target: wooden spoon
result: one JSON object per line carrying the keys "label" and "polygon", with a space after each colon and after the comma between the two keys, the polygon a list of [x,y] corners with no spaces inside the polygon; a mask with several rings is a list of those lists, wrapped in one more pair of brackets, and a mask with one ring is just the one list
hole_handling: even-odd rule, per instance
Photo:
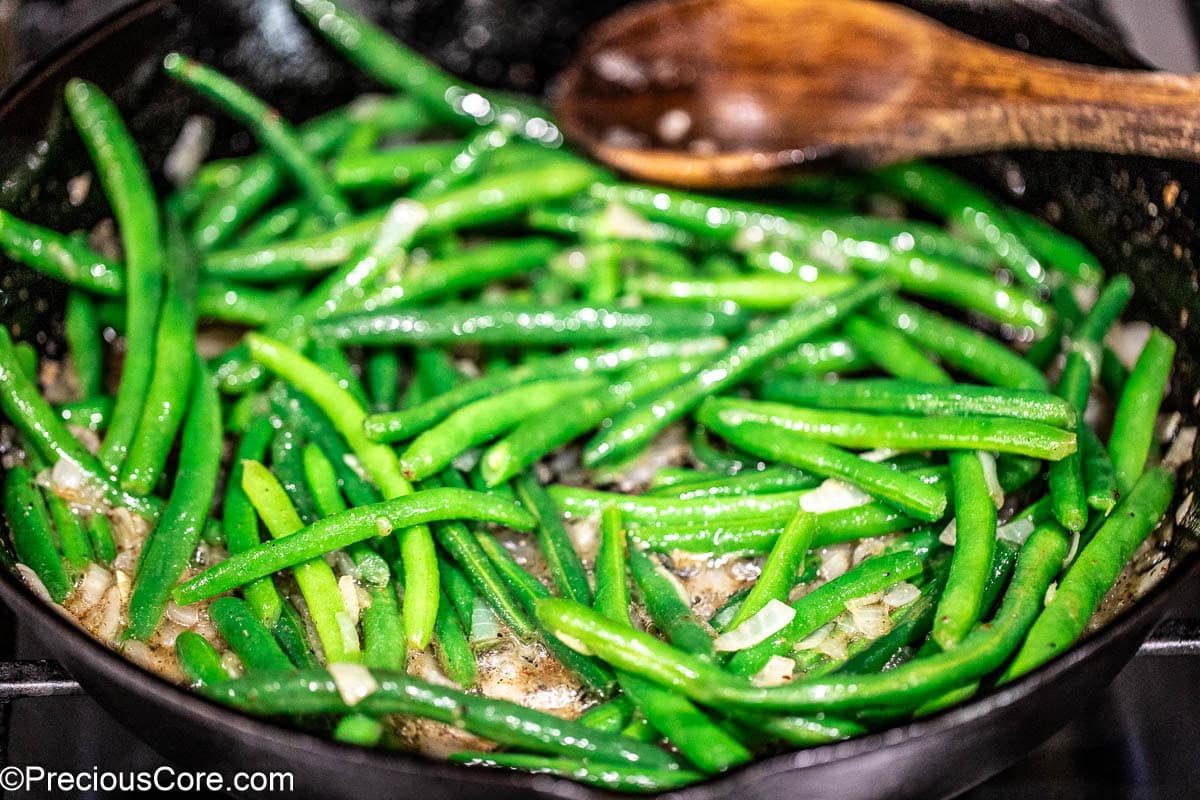
{"label": "wooden spoon", "polygon": [[556,113],[568,136],[605,162],[640,179],[696,187],[735,187],[775,183],[827,157],[861,168],[923,157],[1008,149],[1076,149],[1188,159],[1200,158],[1200,77],[1094,68],[1030,56],[982,43],[903,7],[867,0],[656,0],[625,11],[597,25],[563,75],[555,98]]}

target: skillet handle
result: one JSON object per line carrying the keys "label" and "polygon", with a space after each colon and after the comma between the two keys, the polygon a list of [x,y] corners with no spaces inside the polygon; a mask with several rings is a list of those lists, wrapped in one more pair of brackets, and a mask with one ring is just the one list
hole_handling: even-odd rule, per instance
{"label": "skillet handle", "polygon": [[1138,651],[1138,656],[1171,656],[1200,655],[1200,618],[1172,618],[1161,622],[1143,643]]}
{"label": "skillet handle", "polygon": [[81,687],[57,662],[49,660],[23,661],[0,662],[0,703],[28,697],[75,695],[83,694]]}

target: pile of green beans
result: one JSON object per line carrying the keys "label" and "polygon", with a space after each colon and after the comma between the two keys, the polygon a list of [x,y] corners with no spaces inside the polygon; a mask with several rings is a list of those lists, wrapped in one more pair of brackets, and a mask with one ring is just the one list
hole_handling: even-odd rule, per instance
{"label": "pile of green beans", "polygon": [[[0,253],[66,286],[66,390],[38,391],[50,375],[19,331],[0,330],[0,408],[18,446],[2,485],[8,535],[0,559],[50,601],[71,607],[88,572],[122,570],[131,587],[116,645],[133,638],[161,651],[195,691],[249,713],[286,718],[360,747],[397,747],[399,714],[447,724],[497,745],[451,754],[450,761],[552,774],[614,791],[669,791],[735,768],[764,753],[851,738],[961,702],[1056,658],[1078,640],[1126,565],[1168,511],[1176,481],[1155,437],[1176,346],[1157,329],[1128,370],[1105,343],[1134,294],[1128,278],[1106,275],[1083,244],[933,164],[912,163],[845,178],[811,178],[762,202],[622,183],[568,149],[548,113],[534,102],[463,83],[334,0],[293,0],[298,15],[388,92],[295,122],[214,68],[172,53],[163,72],[250,133],[260,152],[211,160],[169,194],[157,198],[134,135],[100,87],[72,80],[65,99],[120,233],[121,258],[99,255],[79,232],[56,232],[0,209]],[[495,647],[547,659],[578,720],[497,698],[484,652]],[[237,334],[225,353],[200,357],[212,323]],[[870,215],[878,195],[926,220]],[[747,586],[715,584],[706,572],[733,562]],[[179,631],[190,606],[213,626]]]}

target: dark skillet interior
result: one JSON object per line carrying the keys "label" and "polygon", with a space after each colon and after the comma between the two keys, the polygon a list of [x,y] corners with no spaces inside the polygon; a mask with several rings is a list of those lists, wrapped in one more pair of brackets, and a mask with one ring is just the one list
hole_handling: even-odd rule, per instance
{"label": "dark skillet interior", "polygon": [[[281,0],[158,0],[137,5],[54,59],[0,101],[0,205],[42,224],[65,230],[90,228],[108,213],[98,190],[78,208],[67,202],[66,182],[89,167],[59,104],[62,83],[75,74],[97,81],[117,98],[155,175],[186,114],[212,111],[163,78],[158,68],[163,54],[176,48],[218,66],[276,104],[291,119],[303,119],[373,87],[316,40]],[[938,797],[963,790],[1017,759],[1063,723],[1074,707],[1112,678],[1160,616],[1172,586],[1200,573],[1200,560],[1193,554],[1134,608],[1065,657],[1007,688],[920,723],[858,740],[769,759],[682,793],[679,797]],[[323,797],[596,797],[604,794],[558,779],[451,767],[412,756],[352,749],[222,709],[139,671],[68,625],[3,572],[0,594],[41,636],[93,695],[128,726],[177,763],[221,770],[282,769],[295,772],[298,793]],[[957,160],[953,166],[1027,208],[1045,213],[1094,249],[1109,270],[1129,272],[1138,287],[1132,314],[1166,329],[1180,344],[1171,403],[1194,422],[1200,338],[1188,321],[1200,301],[1200,278],[1193,260],[1200,169],[1193,165],[1082,154],[1016,154]],[[586,5],[563,0],[364,1],[357,5],[449,68],[485,84],[538,92],[569,56],[571,43],[588,24],[623,3],[612,0]],[[955,0],[921,0],[909,4],[987,40],[1048,55],[1103,64],[1136,65],[1084,0],[1062,4],[1045,17],[1030,0],[981,4]],[[61,291],[5,261],[0,264],[0,319],[51,356],[59,353]],[[220,119],[214,157],[252,149],[248,135]],[[1197,520],[1190,514],[1182,527],[1196,532]],[[1180,494],[1193,490],[1190,467]]]}

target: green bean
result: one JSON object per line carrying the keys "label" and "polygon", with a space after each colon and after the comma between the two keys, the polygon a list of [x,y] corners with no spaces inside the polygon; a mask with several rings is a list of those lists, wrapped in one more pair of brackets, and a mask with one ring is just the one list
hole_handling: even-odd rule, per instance
{"label": "green bean", "polygon": [[46,502],[53,520],[63,558],[72,574],[79,575],[95,558],[90,539],[83,520],[74,512],[66,501],[52,492],[46,491]]}
{"label": "green bean", "polygon": [[392,309],[442,296],[450,295],[522,274],[544,264],[557,246],[551,240],[539,238],[523,238],[518,240],[496,242],[474,246],[443,258],[412,266],[395,281],[382,286],[362,300],[358,305],[365,310],[373,312],[383,309]]}
{"label": "green bean", "polygon": [[105,514],[97,512],[92,514],[87,524],[87,531],[91,542],[91,546],[98,562],[103,565],[110,566],[117,555],[117,549],[108,518]]}
{"label": "green bean", "polygon": [[875,318],[912,337],[915,342],[935,354],[952,367],[989,383],[1009,388],[1046,390],[1048,384],[1042,372],[1002,344],[980,332],[920,307],[885,295],[872,312]]}
{"label": "green bean", "polygon": [[271,634],[254,616],[243,600],[233,597],[224,597],[214,600],[209,607],[209,615],[215,627],[233,651],[238,656],[249,673],[294,669],[293,665]]}
{"label": "green bean", "polygon": [[731,620],[725,626],[725,630],[733,630],[773,601],[785,602],[817,533],[818,516],[799,509],[788,523],[772,548],[755,583]]}
{"label": "green bean", "polygon": [[796,432],[746,419],[728,422],[716,414],[709,415],[707,404],[698,413],[698,419],[708,428],[718,433],[740,448],[773,461],[784,463],[823,477],[834,477],[858,487],[870,495],[890,503],[911,516],[928,521],[940,519],[947,509],[947,498],[944,490],[927,484],[919,477],[895,470],[888,465],[866,460],[853,453],[809,437],[804,431]]}
{"label": "green bean", "polygon": [[[259,219],[248,225],[239,237],[239,242],[246,245],[250,244],[265,245],[279,240],[293,232],[306,217],[306,213],[311,209],[306,200],[294,200],[263,214]],[[202,227],[201,231],[212,231],[213,227]],[[368,130],[364,127],[358,130]]]}
{"label": "green bean", "polygon": [[[330,418],[386,498],[397,498],[412,492],[412,487],[400,472],[395,452],[388,447],[368,441],[363,433],[364,411],[349,393],[319,367],[293,350],[278,342],[252,334],[246,337],[253,358],[297,387],[320,407]],[[438,601],[437,565],[432,536],[427,528],[418,522],[417,526],[400,531],[399,539],[405,571],[404,621],[409,645],[418,650],[424,649],[432,635]],[[367,537],[360,536],[345,543],[349,544]]]}
{"label": "green bean", "polygon": [[609,791],[628,792],[660,792],[683,787],[703,779],[702,774],[680,769],[664,770],[588,761],[574,760],[519,753],[459,751],[448,756],[451,762],[465,765],[522,770],[528,772],[558,776]]}
{"label": "green bean", "polygon": [[73,582],[67,573],[57,546],[49,513],[44,498],[34,485],[34,477],[28,467],[17,465],[9,470],[5,483],[5,517],[8,522],[10,537],[17,560],[29,568],[39,579],[52,600],[57,603],[63,602],[71,591]]}
{"label": "green bean", "polygon": [[162,474],[167,458],[183,420],[188,393],[193,377],[190,367],[195,349],[196,301],[196,262],[185,237],[178,211],[168,208],[166,212],[166,256],[168,263],[166,285],[154,349],[154,373],[144,399],[145,405],[120,470],[122,487],[135,494],[148,495]]}
{"label": "green bean", "polygon": [[[687,699],[623,671],[617,671],[617,678],[624,692],[633,702],[652,729],[661,733],[693,763],[705,772],[719,772],[749,760],[750,753],[714,724]],[[619,509],[610,505],[601,514],[601,543],[595,566],[596,588],[594,608],[606,617],[630,625],[630,599],[626,571],[625,533]]]}
{"label": "green bean", "polygon": [[725,398],[710,398],[699,414],[700,421],[711,426],[715,421],[727,427],[752,422],[774,426],[783,431],[793,431],[816,440],[851,448],[888,448],[904,450],[945,450],[978,449],[1029,456],[1055,462],[1076,449],[1076,434],[1043,423],[1003,417],[920,417],[867,414],[802,408],[783,404]]}
{"label": "green bean", "polygon": [[[574,194],[588,185],[596,176],[595,168],[584,163],[547,163],[498,175],[489,174],[472,183],[420,204],[428,212],[421,236],[430,237],[468,227],[505,221],[521,213],[531,205]],[[251,282],[274,281],[285,278],[300,277],[344,263],[356,249],[370,240],[384,214],[372,213],[338,228],[265,247],[253,246],[211,253],[205,258],[206,273]]]}
{"label": "green bean", "polygon": [[630,547],[628,551],[630,571],[638,588],[644,606],[654,625],[674,645],[688,652],[707,658],[713,658],[712,628],[692,610],[689,599],[678,579],[652,557],[636,547]]}
{"label": "green bean", "polygon": [[[403,670],[406,662],[406,649],[404,627],[394,585],[390,580],[376,586],[367,586],[371,604],[361,612],[363,643],[362,656],[364,664],[369,668]],[[354,551],[357,560],[356,564],[361,572],[365,566],[363,560],[375,553],[365,546]]]}
{"label": "green bean", "polygon": [[[406,261],[408,247],[424,220],[424,211],[409,201],[401,200],[392,205],[378,227],[368,247],[358,259],[351,261],[322,280],[320,284],[284,313],[283,318],[270,329],[269,335],[298,350],[303,350],[311,338],[311,326],[363,298],[366,287],[374,283],[390,266],[401,267]],[[223,357],[217,374],[227,392],[256,385],[263,378],[261,366],[245,362],[245,349],[236,347]],[[360,397],[360,403],[365,404],[365,399]]]}
{"label": "green bean", "polygon": [[345,191],[368,190],[399,190],[437,174],[453,161],[460,152],[460,145],[452,142],[417,142],[378,152],[354,154],[340,157],[332,167],[332,177],[336,184]]}
{"label": "green bean", "polygon": [[1087,505],[1107,515],[1116,504],[1119,494],[1114,470],[1108,451],[1090,426],[1081,425],[1078,430],[1084,482],[1087,493]]}
{"label": "green bean", "polygon": [[833,324],[860,305],[877,297],[886,290],[886,283],[869,281],[845,292],[822,300],[798,310],[739,340],[709,366],[672,387],[644,398],[613,420],[612,426],[595,437],[585,446],[583,460],[589,466],[618,457],[645,446],[663,429],[695,408],[707,396],[737,385],[760,366],[813,334]]}
{"label": "green bean", "polygon": [[94,302],[89,296],[81,292],[71,291],[68,296],[64,319],[64,334],[67,342],[80,399],[85,400],[97,398],[102,394],[104,381],[103,348],[100,338],[100,327]]}
{"label": "green bean", "polygon": [[444,597],[450,604],[450,608],[456,615],[464,631],[468,634],[473,623],[477,597],[473,587],[463,572],[451,561],[445,558],[439,552],[439,566],[442,579],[442,589]]}
{"label": "green bean", "polygon": [[[534,627],[529,617],[516,601],[503,579],[479,544],[475,536],[461,522],[447,522],[433,527],[434,538],[450,555],[474,588],[488,603],[491,608],[516,636],[524,640],[530,639],[534,633]],[[460,480],[457,485],[438,480],[425,482],[429,488],[443,483],[459,488],[464,488]],[[536,509],[526,504],[527,509],[536,516]],[[446,475],[458,475],[452,471],[447,471]]]}
{"label": "green bean", "polygon": [[[305,479],[318,513],[324,518],[346,510],[347,506],[339,487],[335,468],[319,445],[311,443],[304,446],[302,455]],[[365,543],[360,542],[351,545],[346,549],[355,562],[356,577],[362,581],[373,599],[381,592],[383,606],[395,606],[395,599],[388,585],[391,578],[391,573],[384,558]],[[391,616],[389,607],[381,608],[381,615]],[[376,502],[379,498],[373,495],[367,502]],[[404,647],[403,642],[397,642],[400,648]],[[398,625],[398,611],[395,616]]]}
{"label": "green bean", "polygon": [[996,537],[996,512],[979,453],[956,453],[951,456],[952,462],[956,539],[948,577],[937,607],[932,634],[933,640],[945,651],[961,643],[983,613],[982,600],[989,568],[993,561]]}
{"label": "green bean", "polygon": [[435,197],[447,191],[470,181],[479,175],[490,162],[495,151],[503,148],[510,142],[510,133],[507,127],[502,124],[482,130],[466,141],[458,152],[441,168],[414,189],[412,196],[417,199]]}
{"label": "green bean", "polygon": [[839,229],[848,231],[860,238],[886,243],[890,249],[898,253],[911,252],[948,260],[980,269],[991,269],[996,265],[996,259],[990,248],[969,242],[938,225],[909,219],[899,220],[857,214],[848,216],[837,216],[832,218],[832,223]]}
{"label": "green bean", "polygon": [[1048,334],[1053,322],[1054,311],[1034,296],[1016,287],[1009,287],[999,290],[993,277],[939,258],[920,254],[897,254],[886,250],[881,253],[871,250],[847,260],[856,271],[876,276],[884,276],[894,281],[903,292],[920,296],[985,316],[1000,324],[1029,329],[1039,338]]}
{"label": "green bean", "polygon": [[[249,461],[262,461],[274,431],[270,417],[260,405],[258,411],[238,444],[226,484],[222,516],[226,545],[231,555],[243,552],[260,543],[257,513],[242,487],[243,465]],[[242,586],[242,595],[257,619],[270,629],[275,625],[281,612],[282,600],[270,577],[265,577]]]}
{"label": "green bean", "polygon": [[[496,539],[485,533],[478,533],[475,540],[507,583],[513,594],[527,611],[532,615],[539,599],[551,597],[550,591],[520,566],[509,552]],[[602,698],[611,697],[615,690],[615,677],[606,667],[566,646],[535,621],[539,637],[548,650],[596,696]]]}
{"label": "green bean", "polygon": [[467,449],[482,444],[511,429],[530,417],[543,414],[569,398],[593,392],[603,387],[603,383],[594,377],[583,377],[575,379],[549,380],[519,386],[461,408],[434,427],[424,432],[413,441],[400,457],[401,471],[410,479],[421,480],[442,470]]}
{"label": "green bean", "polygon": [[265,542],[215,565],[176,589],[172,595],[178,603],[186,604],[227,591],[255,579],[372,537],[387,534],[392,527],[402,527],[449,519],[479,519],[497,522],[519,530],[530,530],[534,522],[526,512],[513,504],[478,493],[459,489],[431,489],[356,508],[319,520],[295,534],[269,542]]}
{"label": "green bean", "polygon": [[735,652],[726,668],[736,675],[749,676],[757,674],[766,664],[772,655],[787,655],[796,644],[821,626],[831,621],[844,612],[846,601],[870,594],[920,574],[923,568],[922,560],[909,551],[901,551],[867,559],[841,576],[818,587],[791,604],[794,614],[788,624],[759,643]]}
{"label": "green bean", "polygon": [[99,431],[105,428],[112,410],[113,398],[108,396],[101,396],[94,399],[68,403],[58,406],[56,410],[59,417],[62,421],[70,425],[76,425],[92,431]]}
{"label": "green bean", "polygon": [[1078,241],[1032,215],[1008,206],[1004,209],[1005,215],[1016,230],[1018,237],[1028,244],[1029,248],[1053,268],[1088,287],[1098,285],[1103,278],[1103,271],[1097,258]]}
{"label": "green bean", "polygon": [[[1085,319],[1079,324],[1056,390],[1081,416],[1086,409],[1091,383],[1099,369],[1099,353],[1104,335],[1119,317],[1132,294],[1132,284],[1126,276],[1119,276],[1106,285]],[[1063,526],[1074,532],[1082,531],[1087,521],[1090,492],[1084,478],[1081,451],[1050,467],[1048,478],[1055,515]],[[1106,470],[1097,462],[1104,450],[1092,450],[1089,460],[1093,475],[1103,481]],[[1105,482],[1097,486],[1098,500],[1102,505],[1107,502],[1104,497],[1114,486]],[[1081,438],[1087,424],[1075,424],[1074,429]]]}
{"label": "green bean", "polygon": [[329,0],[296,0],[294,6],[338,51],[366,74],[386,85],[416,98],[438,119],[463,131],[478,125],[498,124],[531,140],[549,147],[561,146],[562,136],[545,111],[525,98],[489,91],[466,82],[443,71],[364,18]]}
{"label": "green bean", "polygon": [[629,621],[630,597],[627,578],[626,533],[620,509],[615,506],[608,506],[601,513],[600,544],[594,567],[596,586],[593,608],[612,619]]}
{"label": "green bean", "polygon": [[150,533],[143,547],[129,603],[127,635],[145,641],[153,634],[159,623],[173,588],[183,573],[195,549],[214,497],[223,441],[219,397],[206,369],[198,357],[194,357],[192,387],[180,445],[181,459],[168,502],[158,525]]}
{"label": "green bean", "polygon": [[317,324],[313,333],[344,343],[374,346],[476,344],[499,346],[539,346],[604,344],[642,336],[662,338],[727,333],[743,329],[747,320],[743,314],[731,311],[687,309],[670,306],[602,307],[587,303],[565,304],[554,306],[507,304],[501,307],[480,303],[455,303],[432,308],[417,308],[383,312],[351,313]]}
{"label": "green bean", "polygon": [[277,320],[281,309],[293,306],[300,294],[299,288],[290,287],[268,290],[227,281],[207,279],[199,287],[196,303],[198,316],[203,319],[255,327],[261,327]]}
{"label": "green bean", "polygon": [[1128,377],[1128,371],[1114,351],[1106,346],[1103,353],[1099,378],[1102,385],[1110,398],[1119,398],[1122,393]]}
{"label": "green bean", "polygon": [[283,602],[279,618],[271,629],[273,635],[290,660],[297,668],[304,669],[319,666],[319,662],[312,650],[304,623],[291,602]]}
{"label": "green bean", "polygon": [[[351,635],[353,627],[340,592],[337,579],[324,559],[318,557],[293,566],[292,572],[308,607],[314,626],[328,662],[358,662],[361,650],[357,635]],[[242,464],[242,488],[274,539],[278,540],[295,534],[305,527],[282,486],[262,463],[247,461]]]}
{"label": "green bean", "polygon": [[188,630],[180,633],[175,639],[175,652],[181,670],[193,687],[218,684],[230,679],[221,662],[221,657],[209,642],[197,633]]}
{"label": "green bean", "polygon": [[530,416],[485,452],[480,461],[481,471],[489,485],[498,485],[525,470],[553,450],[602,425],[605,420],[645,395],[673,385],[695,370],[699,360],[639,362],[601,391],[579,391],[572,396],[560,399],[552,416]]}
{"label": "green bean", "polygon": [[714,524],[736,520],[771,518],[777,520],[781,526],[789,518],[807,491],[782,492],[764,495],[737,495],[699,498],[683,501],[672,498],[643,495],[629,495],[556,484],[548,487],[548,494],[567,516],[586,516],[600,512],[608,504],[618,505],[630,525],[667,525],[692,522]]}
{"label": "green bean", "polygon": [[1109,443],[1109,450],[1118,487],[1123,492],[1129,491],[1141,476],[1152,444],[1155,420],[1167,383],[1175,351],[1175,343],[1159,329],[1153,329],[1151,335],[1130,374],[1120,398],[1114,417]]}
{"label": "green bean", "polygon": [[521,504],[538,519],[537,531],[540,548],[547,562],[550,574],[561,595],[579,602],[588,604],[592,603],[592,594],[584,567],[562,522],[557,508],[541,485],[533,471],[524,474],[516,481],[516,487]]}
{"label": "green bean", "polygon": [[443,670],[449,678],[463,688],[472,688],[478,680],[477,664],[462,624],[444,590],[438,608],[434,639],[439,661]]}
{"label": "green bean", "polygon": [[250,130],[263,146],[290,172],[291,176],[319,213],[329,222],[337,224],[349,216],[350,210],[337,188],[321,168],[305,151],[294,129],[281,118],[280,114],[230,79],[213,69],[176,53],[171,53],[163,61],[165,73],[196,91]]}
{"label": "green bean", "polygon": [[702,703],[721,707],[794,712],[817,711],[838,713],[882,706],[913,706],[987,674],[999,667],[1017,646],[1040,609],[1045,592],[1057,574],[1067,549],[1067,539],[1057,527],[1043,527],[1032,535],[1019,556],[1015,576],[991,625],[978,628],[954,649],[923,658],[883,673],[804,680],[785,686],[760,688],[640,631],[609,622],[591,610],[565,600],[548,598],[538,602],[538,618],[551,630],[588,649],[615,666],[632,671]]}
{"label": "green bean", "polygon": [[94,85],[77,79],[68,82],[65,93],[68,109],[96,167],[102,184],[113,208],[125,253],[126,315],[125,333],[127,344],[114,410],[99,455],[100,461],[114,474],[119,469],[134,438],[151,380],[155,341],[154,333],[162,296],[161,269],[163,254],[158,211],[151,182],[130,133],[122,121],[114,104]]}
{"label": "green bean", "polygon": [[336,343],[317,338],[310,346],[312,361],[336,379],[339,386],[350,394],[359,405],[365,409],[369,403],[365,388],[354,372],[354,368],[346,354]]}
{"label": "green bean", "polygon": [[7,211],[0,209],[0,249],[7,257],[57,281],[87,292],[104,296],[118,297],[125,293],[126,279],[123,268],[95,252],[80,240],[17,218]]}
{"label": "green bean", "polygon": [[319,517],[315,501],[307,484],[302,455],[307,439],[302,419],[296,413],[287,413],[285,409],[275,408],[279,421],[279,426],[272,439],[270,449],[270,459],[273,467],[303,523],[310,524]]}
{"label": "green bean", "polygon": [[945,218],[978,245],[991,249],[999,260],[1020,280],[1034,287],[1042,286],[1046,280],[1046,269],[1024,243],[1022,229],[1015,226],[1003,208],[979,189],[946,169],[922,162],[911,162],[876,170],[875,175],[887,188]]}
{"label": "green bean", "polygon": [[581,757],[589,760],[670,769],[677,767],[675,760],[659,748],[591,729],[508,701],[491,699],[432,684],[402,673],[379,670],[370,672],[377,688],[352,707],[341,698],[334,679],[321,669],[294,672],[250,676],[207,688],[210,697],[245,711],[263,715],[358,712],[373,715],[399,713],[415,715],[451,725],[501,744],[535,752]]}
{"label": "green bean", "polygon": [[620,695],[610,700],[596,704],[577,718],[578,722],[586,727],[606,733],[618,733],[631,722],[634,710],[628,698]]}
{"label": "green bean", "polygon": [[809,377],[857,372],[871,366],[872,362],[867,353],[848,339],[822,339],[801,343],[790,353],[775,361],[771,369],[782,374]]}
{"label": "green bean", "polygon": [[789,309],[798,303],[828,296],[848,289],[856,282],[848,276],[821,274],[806,282],[789,276],[734,276],[702,279],[652,273],[630,276],[626,283],[626,292],[649,299],[690,303],[732,302],[746,309],[776,311]]}
{"label": "green bean", "polygon": [[379,349],[371,351],[366,358],[364,370],[369,395],[371,399],[370,408],[371,412],[380,412],[389,410],[395,407],[398,401],[399,394],[400,366],[399,357],[395,351]]}
{"label": "green bean", "polygon": [[380,493],[365,474],[360,474],[360,464],[326,414],[306,396],[288,389],[281,383],[272,388],[273,401],[285,419],[296,418],[301,420],[308,438],[326,454],[333,466],[339,483],[351,505],[365,505],[377,502],[381,499]]}
{"label": "green bean", "polygon": [[684,500],[740,494],[770,494],[775,492],[814,488],[821,482],[819,478],[788,467],[769,467],[762,470],[753,470],[730,477],[725,476],[711,477],[712,473],[683,469],[663,468],[656,472],[647,494]]}
{"label": "green bean", "polygon": [[38,378],[38,372],[37,363],[38,359],[37,352],[29,342],[19,342],[12,347],[15,354],[17,363],[20,368],[32,381],[36,382]]}
{"label": "green bean", "polygon": [[378,718],[357,714],[351,714],[341,718],[335,728],[332,735],[336,741],[366,747],[375,747],[381,740],[384,733],[383,723]]}
{"label": "green bean", "polygon": [[[199,210],[193,225],[193,237],[198,248],[206,251],[225,243],[273,199],[285,183],[287,168],[266,154],[258,154],[223,165],[216,161],[201,169],[196,180],[202,181],[210,169],[223,179]],[[366,96],[307,122],[298,129],[299,140],[305,151],[313,156],[326,155],[340,144],[356,126],[371,127],[390,132],[409,132],[423,128],[430,119],[412,99],[404,97],[380,97]],[[255,232],[250,226],[239,240],[242,245],[251,245]]]}
{"label": "green bean", "polygon": [[[302,458],[306,482],[319,514],[324,517],[346,510],[347,506],[338,485],[336,471],[328,458],[318,445],[310,443],[303,448]],[[384,558],[362,542],[349,546],[348,552],[355,562],[356,575],[366,586],[369,594],[373,597],[378,590],[386,589],[391,577],[391,573]],[[387,594],[394,606],[395,599],[388,589]]]}
{"label": "green bean", "polygon": [[1059,582],[1056,590],[1035,622],[1017,656],[1002,677],[1002,681],[1010,680],[1035,668],[1057,656],[1082,635],[1088,622],[1137,548],[1158,525],[1172,498],[1175,482],[1170,472],[1161,467],[1154,467],[1143,474],[1084,548]]}
{"label": "green bean", "polygon": [[906,337],[894,329],[880,325],[864,317],[855,316],[845,321],[844,330],[854,345],[864,351],[877,366],[901,379],[925,383],[941,383],[949,380],[945,372]]}
{"label": "green bean", "polygon": [[702,337],[690,340],[669,340],[654,342],[624,342],[607,349],[588,352],[570,351],[561,355],[534,361],[461,384],[422,403],[391,413],[370,415],[365,422],[366,435],[375,442],[392,442],[414,437],[439,422],[464,405],[516,386],[542,379],[571,377],[597,372],[611,372],[641,361],[695,357],[719,351],[724,345],[724,340],[717,337]]}
{"label": "green bean", "polygon": [[967,384],[949,384],[942,386],[896,380],[878,379],[848,380],[832,383],[777,378],[764,382],[762,395],[765,399],[786,402],[809,407],[901,414],[937,416],[975,415],[1009,417],[1030,420],[1065,428],[1072,426],[1076,417],[1076,410],[1062,398],[1036,390],[992,388]]}
{"label": "green bean", "polygon": [[652,729],[658,731],[694,765],[703,772],[711,774],[719,773],[751,760],[752,756],[748,750],[711,720],[686,697],[633,674],[618,670],[618,678],[624,691],[638,708]]}

